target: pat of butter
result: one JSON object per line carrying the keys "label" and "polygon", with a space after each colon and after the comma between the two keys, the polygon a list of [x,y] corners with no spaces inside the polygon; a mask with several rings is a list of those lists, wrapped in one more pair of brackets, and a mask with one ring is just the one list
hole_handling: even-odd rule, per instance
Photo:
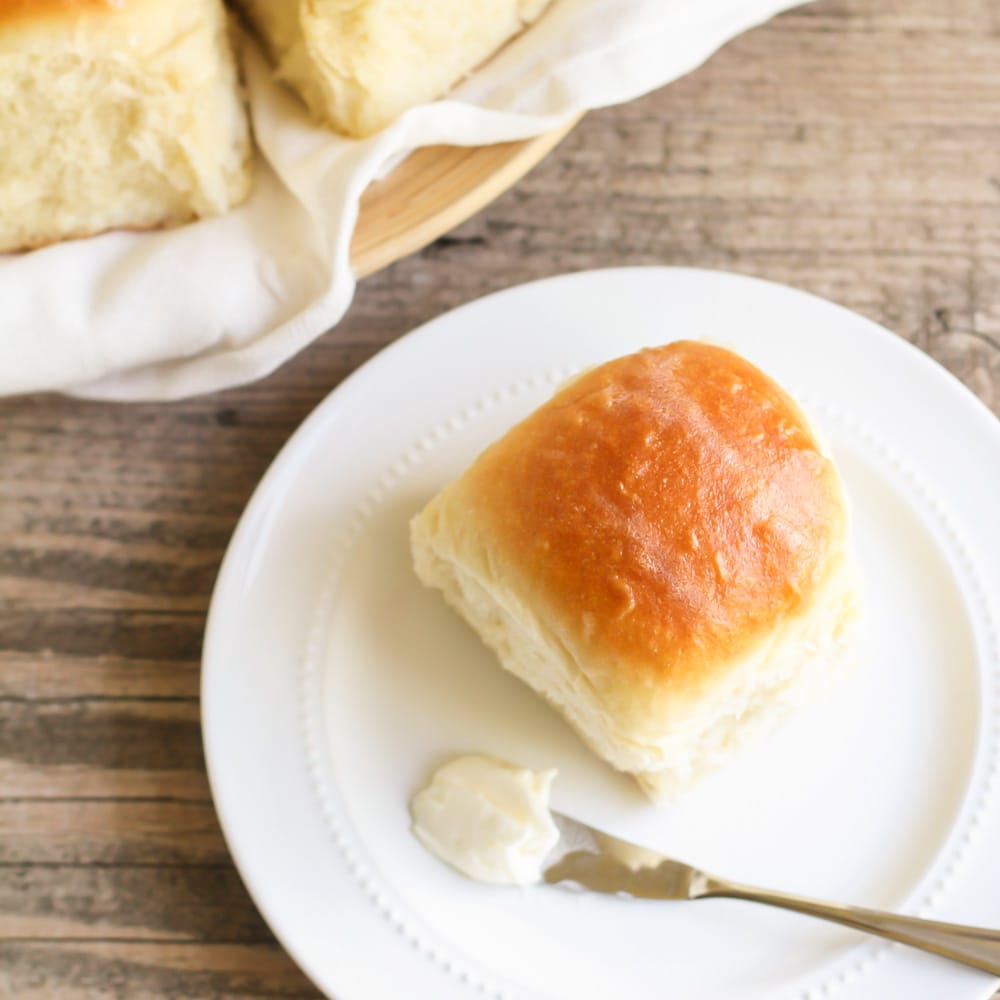
{"label": "pat of butter", "polygon": [[556,770],[534,772],[486,756],[470,755],[453,759],[434,774],[430,784],[412,798],[413,833],[432,853],[466,875],[483,882],[508,885],[528,885],[541,881],[541,864],[560,838],[549,809],[549,794]]}

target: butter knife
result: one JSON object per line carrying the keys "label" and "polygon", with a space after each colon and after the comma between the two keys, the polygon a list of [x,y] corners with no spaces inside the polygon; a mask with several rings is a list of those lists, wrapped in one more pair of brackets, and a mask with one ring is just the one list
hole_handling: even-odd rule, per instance
{"label": "butter knife", "polygon": [[550,884],[572,885],[595,892],[656,900],[691,900],[722,897],[766,904],[830,921],[927,951],[1000,977],[1000,931],[904,916],[754,887],[722,879],[648,849],[618,839],[561,814],[553,813],[561,839],[544,863],[543,880]]}

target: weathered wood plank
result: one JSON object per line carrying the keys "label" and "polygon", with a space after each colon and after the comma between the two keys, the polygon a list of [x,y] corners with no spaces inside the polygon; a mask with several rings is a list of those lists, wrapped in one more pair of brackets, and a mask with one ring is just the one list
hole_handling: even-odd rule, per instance
{"label": "weathered wood plank", "polygon": [[207,777],[203,770],[113,768],[78,764],[36,765],[0,759],[0,797],[6,800],[25,799],[162,799],[184,802],[210,802],[211,798]]}
{"label": "weathered wood plank", "polygon": [[52,982],[59,982],[58,1000],[156,1000],[167,997],[189,1000],[234,1000],[258,997],[313,1000],[321,996],[275,944],[244,945],[106,941],[46,942],[13,943],[0,941],[0,995],[21,1000],[53,1000]]}
{"label": "weathered wood plank", "polygon": [[0,866],[0,938],[172,940],[198,942],[252,943],[271,940],[270,934],[249,898],[234,868],[229,864],[213,866],[167,865],[128,866],[37,864]]}
{"label": "weathered wood plank", "polygon": [[170,608],[145,610],[68,607],[61,609],[26,607],[12,609],[5,603],[0,606],[0,652],[22,656],[63,657],[103,657],[136,659],[143,661],[156,660],[199,661],[204,626],[204,612],[177,612]]}
{"label": "weathered wood plank", "polygon": [[145,659],[138,657],[118,656],[107,653],[86,657],[56,654],[49,649],[33,654],[0,651],[0,700],[84,699],[91,698],[133,699],[154,698],[194,699],[198,697],[200,684],[200,664],[195,651],[190,659]]}
{"label": "weathered wood plank", "polygon": [[109,769],[203,771],[204,765],[200,737],[198,704],[188,701],[116,701],[104,702],[73,701],[32,703],[6,702],[3,708],[3,726],[0,730],[0,760],[38,767],[87,766]]}
{"label": "weathered wood plank", "polygon": [[77,800],[0,799],[0,866],[38,864],[87,865],[229,865],[229,856],[213,806],[208,802],[109,800]]}
{"label": "weathered wood plank", "polygon": [[55,535],[37,528],[29,532],[30,544],[25,544],[22,531],[0,534],[0,574],[9,580],[32,579],[58,584],[83,579],[100,590],[128,582],[131,588],[170,598],[192,593],[201,595],[210,590],[222,546],[207,549],[182,547],[176,543],[136,542],[124,544],[117,540],[99,537],[97,532],[87,538],[76,535]]}
{"label": "weathered wood plank", "polygon": [[771,30],[782,30],[786,23],[798,27],[803,24],[814,26],[814,30],[841,33],[860,33],[883,32],[890,34],[894,44],[900,36],[920,32],[932,33],[938,38],[956,35],[997,33],[1000,28],[1000,17],[992,0],[964,0],[960,3],[911,3],[906,0],[882,0],[876,5],[863,0],[828,0],[795,9],[771,26]]}

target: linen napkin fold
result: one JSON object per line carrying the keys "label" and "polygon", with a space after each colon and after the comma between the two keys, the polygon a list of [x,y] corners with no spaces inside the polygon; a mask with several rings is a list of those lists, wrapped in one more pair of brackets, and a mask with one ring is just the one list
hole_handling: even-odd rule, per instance
{"label": "linen napkin fold", "polygon": [[15,255],[0,255],[0,395],[52,389],[87,397],[126,401],[175,399],[246,383],[269,373],[342,319],[356,287],[348,255],[361,195],[368,184],[408,151],[431,144],[479,145],[525,139],[558,127],[585,111],[628,101],[693,70],[727,40],[801,0],[556,0],[542,18],[442,100],[412,109],[382,132],[364,140],[347,139],[312,124],[296,97],[276,82],[254,44],[244,44],[243,60],[257,149],[252,197],[224,216],[165,231],[145,233],[115,232]]}

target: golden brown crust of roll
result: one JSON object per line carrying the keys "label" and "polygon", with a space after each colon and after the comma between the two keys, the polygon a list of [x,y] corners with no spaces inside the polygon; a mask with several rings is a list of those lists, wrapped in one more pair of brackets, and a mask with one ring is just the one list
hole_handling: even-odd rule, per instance
{"label": "golden brown crust of roll", "polygon": [[575,643],[605,662],[611,656],[638,686],[688,686],[759,641],[776,620],[796,614],[807,605],[833,551],[842,545],[846,513],[838,477],[795,402],[774,381],[734,353],[702,343],[678,342],[613,361],[583,375],[484,453],[463,480],[463,494],[515,573],[565,626],[576,629]]}
{"label": "golden brown crust of roll", "polygon": [[0,25],[10,22],[63,16],[67,17],[84,14],[113,13],[121,10],[128,5],[128,0],[0,0]]}

